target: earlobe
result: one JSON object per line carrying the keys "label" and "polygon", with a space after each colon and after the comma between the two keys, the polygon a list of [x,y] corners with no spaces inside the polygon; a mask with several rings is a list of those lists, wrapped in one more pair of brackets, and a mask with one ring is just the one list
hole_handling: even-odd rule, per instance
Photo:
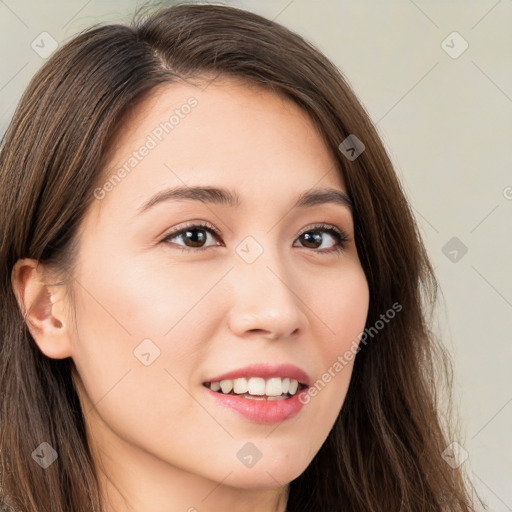
{"label": "earlobe", "polygon": [[48,284],[44,266],[36,260],[26,258],[18,261],[13,268],[11,277],[13,290],[28,328],[34,340],[42,352],[48,357],[56,359],[71,357],[71,340],[64,305],[63,286],[55,287]]}

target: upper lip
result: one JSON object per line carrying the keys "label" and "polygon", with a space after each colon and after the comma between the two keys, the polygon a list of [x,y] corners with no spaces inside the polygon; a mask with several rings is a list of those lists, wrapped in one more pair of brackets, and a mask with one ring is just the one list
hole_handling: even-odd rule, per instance
{"label": "upper lip", "polygon": [[223,380],[242,378],[259,377],[267,379],[272,377],[291,378],[296,380],[302,385],[309,386],[310,379],[307,373],[300,368],[292,364],[272,364],[260,363],[258,364],[253,364],[242,368],[236,369],[220,375],[216,375],[206,381],[207,382],[219,382]]}

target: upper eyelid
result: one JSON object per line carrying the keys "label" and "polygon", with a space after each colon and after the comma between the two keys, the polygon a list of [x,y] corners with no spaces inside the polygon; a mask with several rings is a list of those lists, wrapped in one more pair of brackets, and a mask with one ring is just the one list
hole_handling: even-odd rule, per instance
{"label": "upper eyelid", "polygon": [[325,229],[323,230],[333,229],[337,231],[341,234],[348,236],[348,234],[345,229],[340,228],[333,224],[325,222],[326,223],[315,223],[303,229],[299,232],[299,236],[307,231],[320,230]]}
{"label": "upper eyelid", "polygon": [[198,222],[194,222],[187,224],[182,227],[174,229],[164,235],[164,239],[170,236],[174,236],[180,234],[189,229],[204,229],[211,230],[215,235],[220,236],[220,232],[216,228],[212,226],[208,223],[205,223],[201,221],[196,221]]}

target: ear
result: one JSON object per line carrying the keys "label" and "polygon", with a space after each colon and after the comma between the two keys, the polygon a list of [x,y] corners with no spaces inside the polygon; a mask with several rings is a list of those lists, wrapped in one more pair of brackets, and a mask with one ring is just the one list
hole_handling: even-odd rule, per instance
{"label": "ear", "polygon": [[65,306],[65,287],[61,285],[55,285],[47,284],[48,275],[43,265],[36,260],[25,258],[17,261],[12,271],[11,278],[13,289],[19,305],[21,312],[24,317],[31,335],[42,352],[49,358],[59,359],[70,357],[72,353],[72,346],[70,332],[70,325]]}

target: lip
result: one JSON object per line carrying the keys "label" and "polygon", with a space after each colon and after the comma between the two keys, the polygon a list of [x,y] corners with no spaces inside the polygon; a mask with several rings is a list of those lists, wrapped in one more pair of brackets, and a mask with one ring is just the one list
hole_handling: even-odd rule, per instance
{"label": "lip", "polygon": [[219,382],[222,380],[250,377],[259,377],[267,379],[272,377],[291,378],[306,386],[309,386],[310,379],[307,373],[298,367],[292,364],[287,364],[271,365],[263,363],[251,365],[241,368],[219,375],[214,376],[204,382]]}
{"label": "lip", "polygon": [[300,398],[300,394],[307,394],[307,389],[303,389],[288,399],[278,400],[254,400],[248,399],[238,396],[220,393],[203,386],[204,392],[208,394],[216,404],[222,407],[233,411],[244,418],[255,423],[270,424],[281,423],[297,415],[305,404]]}
{"label": "lip", "polygon": [[310,378],[306,372],[294,365],[290,364],[269,365],[265,364],[254,364],[215,376],[204,382],[218,382],[222,380],[246,377],[258,377],[265,378],[278,377],[295,379],[306,387],[298,392],[290,398],[278,400],[254,400],[234,395],[218,393],[203,385],[204,392],[222,407],[233,411],[246,419],[256,423],[269,424],[280,423],[297,415],[305,404],[300,398],[302,394],[307,394]]}

